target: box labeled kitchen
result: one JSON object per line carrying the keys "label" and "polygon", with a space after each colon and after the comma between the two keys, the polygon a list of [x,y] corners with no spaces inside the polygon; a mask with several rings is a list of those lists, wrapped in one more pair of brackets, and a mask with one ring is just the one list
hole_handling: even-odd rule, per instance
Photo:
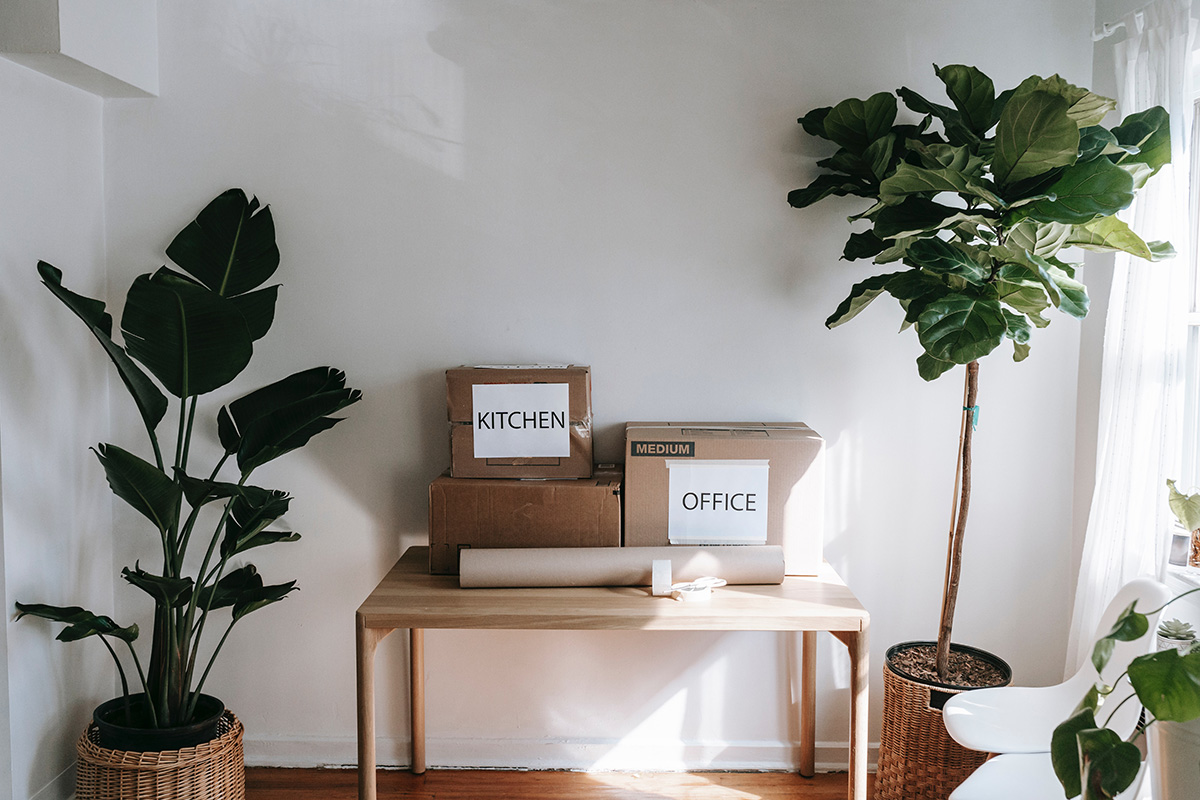
{"label": "box labeled kitchen", "polygon": [[801,575],[815,574],[822,561],[824,517],[824,440],[804,423],[701,423],[629,422],[626,427],[625,500],[625,546],[772,544],[784,547],[786,574]]}
{"label": "box labeled kitchen", "polygon": [[618,466],[603,465],[596,468],[592,478],[552,480],[456,478],[444,475],[433,480],[429,490],[430,572],[438,574],[457,574],[460,549],[471,547],[489,548],[552,547],[618,547],[621,543],[621,507],[622,473]]}
{"label": "box labeled kitchen", "polygon": [[583,366],[534,366],[459,367],[447,370],[447,407],[451,439],[451,475],[461,478],[569,478],[590,477],[592,468],[591,401],[590,369]]}

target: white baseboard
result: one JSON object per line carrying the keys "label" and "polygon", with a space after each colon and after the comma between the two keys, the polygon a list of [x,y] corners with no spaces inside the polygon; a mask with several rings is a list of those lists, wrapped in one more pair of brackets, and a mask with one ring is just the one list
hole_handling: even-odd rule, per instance
{"label": "white baseboard", "polygon": [[[432,768],[497,768],[550,770],[621,771],[750,770],[790,771],[798,768],[797,746],[782,742],[719,742],[695,743],[610,740],[494,739],[430,739],[426,743],[428,765]],[[247,766],[302,767],[344,767],[357,765],[357,746],[354,738],[282,737],[249,737],[244,741]],[[381,767],[407,767],[411,759],[408,739],[380,738],[376,742],[377,763]],[[833,742],[816,743],[816,768],[820,773],[847,770],[848,744]],[[867,753],[871,770],[877,760],[878,744],[871,744]]]}

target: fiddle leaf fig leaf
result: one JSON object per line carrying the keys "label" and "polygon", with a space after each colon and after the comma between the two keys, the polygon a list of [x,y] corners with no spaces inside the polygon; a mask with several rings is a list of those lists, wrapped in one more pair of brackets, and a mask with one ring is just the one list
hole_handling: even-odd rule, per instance
{"label": "fiddle leaf fig leaf", "polygon": [[917,359],[918,372],[921,378],[927,381],[932,381],[951,369],[956,365],[952,362],[938,359],[926,353],[922,353]]}
{"label": "fiddle leaf fig leaf", "polygon": [[1112,157],[1118,164],[1141,164],[1147,166],[1150,175],[1156,173],[1161,167],[1170,162],[1171,152],[1169,115],[1160,105],[1145,111],[1132,114],[1125,118],[1112,132],[1119,144],[1134,148],[1137,152],[1128,152]]}
{"label": "fiddle leaf fig leaf", "polygon": [[1002,113],[996,128],[996,147],[992,170],[995,180],[1002,187],[1042,174],[1055,167],[1072,164],[1076,160],[1079,146],[1079,128],[1067,114],[1068,103],[1061,97],[1039,89],[1012,96]]}
{"label": "fiddle leaf fig leaf", "polygon": [[108,483],[114,493],[153,523],[160,533],[165,534],[178,520],[181,505],[182,491],[174,481],[154,465],[114,445],[101,444],[94,450],[104,469]]}
{"label": "fiddle leaf fig leaf", "polygon": [[1149,245],[1130,229],[1126,223],[1116,216],[1110,216],[1096,219],[1082,225],[1077,225],[1070,228],[1065,244],[1101,252],[1122,251],[1146,260],[1158,260]]}
{"label": "fiddle leaf fig leaf", "polygon": [[854,152],[863,153],[873,142],[887,134],[895,120],[897,111],[896,98],[889,93],[882,92],[873,95],[865,101],[854,98],[847,99],[833,107],[823,119],[824,130],[828,137],[838,144]]}
{"label": "fiddle leaf fig leaf", "polygon": [[826,327],[831,329],[848,321],[854,317],[877,297],[885,292],[888,281],[900,273],[891,273],[871,277],[854,285],[849,296],[843,300],[835,311],[825,322]]}
{"label": "fiddle leaf fig leaf", "polygon": [[937,238],[917,240],[911,244],[908,251],[908,258],[923,268],[935,273],[960,276],[970,283],[981,284],[987,276],[985,269],[962,250],[947,242]]}
{"label": "fiddle leaf fig leaf", "polygon": [[1054,222],[1040,223],[1033,220],[1025,220],[1012,227],[1007,240],[1009,247],[1028,251],[1040,257],[1046,258],[1052,256],[1069,242],[1074,229],[1069,225]]}
{"label": "fiddle leaf fig leaf", "polygon": [[947,168],[932,170],[901,162],[893,174],[881,182],[879,194],[880,200],[889,205],[895,205],[903,201],[907,196],[915,194],[936,194],[942,192],[953,192],[975,196],[997,209],[1003,208],[1006,204],[1001,198],[978,183],[969,179],[961,173]]}
{"label": "fiddle leaf fig leaf", "polygon": [[917,322],[918,337],[926,352],[934,358],[961,364],[965,364],[987,355],[1003,341],[1007,328],[999,302],[995,300],[976,298],[960,294],[952,294],[929,304],[921,314]]}
{"label": "fiddle leaf fig leaf", "polygon": [[1134,195],[1133,179],[1129,174],[1106,159],[1098,159],[1068,167],[1046,191],[1056,199],[1043,199],[1022,207],[1021,213],[1044,222],[1057,222],[1071,224],[1085,224],[1101,216],[1109,216],[1126,207],[1132,202]]}
{"label": "fiddle leaf fig leaf", "polygon": [[1127,152],[1117,142],[1116,137],[1108,130],[1098,125],[1094,125],[1080,129],[1080,136],[1079,153],[1077,163],[1084,163],[1095,159],[1103,155],[1117,154]]}
{"label": "fiddle leaf fig leaf", "polygon": [[[1001,309],[1006,323],[1006,330],[1005,335],[1017,345],[1025,345],[1029,340],[1032,333],[1032,328],[1028,320],[1024,315],[1012,312],[1006,309]],[[1023,360],[1024,356],[1016,360]]]}
{"label": "fiddle leaf fig leaf", "polygon": [[812,110],[807,114],[797,120],[802,126],[805,132],[810,135],[829,140],[831,138],[825,133],[824,120],[832,109],[832,107],[821,107]]}
{"label": "fiddle leaf fig leaf", "polygon": [[849,238],[843,250],[842,259],[851,261],[863,258],[873,258],[887,249],[889,243],[880,239],[870,231],[860,233],[852,233]]}
{"label": "fiddle leaf fig leaf", "polygon": [[964,120],[962,115],[958,110],[931,102],[916,92],[903,86],[896,92],[907,107],[918,114],[932,115],[941,121],[946,132],[947,137],[952,145],[966,145],[979,146],[980,138]]}
{"label": "fiddle leaf fig leaf", "polygon": [[137,639],[139,632],[137,624],[121,627],[108,616],[97,614],[77,606],[63,607],[41,604],[25,604],[18,601],[15,605],[18,611],[16,619],[26,616],[32,616],[68,624],[56,637],[60,641],[74,641],[94,635],[105,636],[112,636],[126,642],[132,642]]}
{"label": "fiddle leaf fig leaf", "polygon": [[960,65],[952,65],[942,68],[935,66],[935,72],[945,85],[947,93],[961,115],[963,122],[981,137],[993,124],[992,112],[995,101],[995,88],[992,80],[975,67]]}
{"label": "fiddle leaf fig leaf", "polygon": [[246,293],[262,285],[276,271],[280,259],[276,241],[273,220],[269,207],[260,207],[257,198],[248,199],[242,189],[230,189],[211,201],[175,238],[167,248],[168,257],[218,296],[227,297]]}
{"label": "fiddle leaf fig leaf", "polygon": [[1167,485],[1169,489],[1169,506],[1176,518],[1187,531],[1194,531],[1200,528],[1200,493],[1185,495],[1178,491],[1174,480],[1168,480]]}
{"label": "fiddle leaf fig leaf", "polygon": [[1159,652],[1137,657],[1129,664],[1129,678],[1137,693],[1139,700],[1156,719],[1178,722],[1186,722],[1200,718],[1200,649],[1193,649],[1183,655],[1174,647]]}
{"label": "fiddle leaf fig leaf", "polygon": [[844,196],[848,195],[866,197],[873,196],[870,188],[857,179],[842,175],[826,173],[819,176],[804,188],[794,190],[788,194],[788,201],[791,206],[797,208],[803,208],[813,204],[831,195]]}
{"label": "fiddle leaf fig leaf", "polygon": [[37,268],[45,286],[85,323],[100,343],[117,370],[118,374],[132,397],[148,430],[153,431],[165,414],[168,406],[166,398],[145,373],[111,337],[113,318],[106,312],[104,303],[75,293],[62,286],[62,272],[47,262],[39,261]]}

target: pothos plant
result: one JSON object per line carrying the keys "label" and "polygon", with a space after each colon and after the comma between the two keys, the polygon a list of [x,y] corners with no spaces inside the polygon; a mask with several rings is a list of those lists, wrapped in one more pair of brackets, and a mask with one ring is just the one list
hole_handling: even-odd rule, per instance
{"label": "pothos plant", "polygon": [[[1116,215],[1170,158],[1168,115],[1161,107],[1131,115],[1111,130],[1100,124],[1116,103],[1055,76],[1031,76],[1012,89],[997,93],[992,80],[974,66],[933,66],[952,104],[936,104],[907,87],[816,109],[798,120],[807,134],[832,142],[834,153],[816,164],[823,171],[807,186],[789,193],[789,204],[800,209],[834,195],[866,198],[869,207],[848,219],[862,228],[851,233],[841,255],[848,261],[868,259],[888,270],[856,283],[825,324],[832,329],[848,321],[884,293],[896,298],[905,314],[901,329],[913,328],[923,351],[917,360],[918,375],[930,382],[958,365],[966,365],[958,467],[937,649],[937,674],[945,681],[971,488],[971,440],[977,411],[978,361],[1010,340],[1015,362],[1028,357],[1033,330],[1047,326],[1051,307],[1081,319],[1090,305],[1086,289],[1067,253],[1072,246],[1097,251],[1123,251],[1151,261],[1173,254],[1169,243],[1144,241]],[[897,95],[913,116],[913,121],[898,122]]]}
{"label": "pothos plant", "polygon": [[[1146,728],[1160,721],[1187,722],[1200,718],[1200,647],[1183,653],[1174,647],[1134,658],[1124,673],[1092,686],[1072,716],[1055,729],[1051,744],[1051,758],[1055,772],[1067,798],[1081,797],[1085,800],[1111,800],[1132,785],[1141,767],[1143,751],[1134,743]],[[1112,630],[1094,645],[1091,660],[1100,676],[1108,664],[1117,641],[1137,641],[1150,632],[1149,619],[1163,609],[1137,610],[1135,601],[1119,616]],[[1104,703],[1121,681],[1127,681],[1145,710],[1144,723],[1126,739],[1106,726],[1117,709],[1107,710]],[[1173,598],[1170,603],[1200,590],[1194,589]]]}
{"label": "pothos plant", "polygon": [[[133,645],[140,633],[136,624],[122,626],[108,616],[78,608],[16,602],[18,617],[27,615],[67,623],[56,638],[66,642],[97,636],[114,657],[129,715],[129,677],[113,644],[124,645],[147,702],[136,707],[141,717],[127,720],[133,727],[166,728],[191,723],[202,687],[232,628],[248,614],[282,599],[297,587],[295,581],[267,585],[252,564],[234,565],[251,548],[298,540],[295,532],[268,529],[287,511],[291,498],[285,491],[254,486],[248,481],[257,468],[303,445],[341,420],[333,415],[361,398],[360,391],[346,387],[344,373],[327,366],[304,370],[238,398],[217,410],[215,430],[222,452],[212,468],[198,469],[191,459],[199,398],[229,384],[249,363],[255,343],[273,324],[278,285],[264,287],[280,261],[271,210],[234,188],[213,199],[173,240],[165,253],[181,271],[165,267],[138,277],[127,292],[121,323],[122,345],[113,338],[113,320],[102,301],[77,294],[63,286],[61,270],[43,261],[37,266],[43,284],[86,324],[108,356],[139,411],[149,444],[146,458],[110,443],[93,448],[114,494],[140,514],[158,534],[161,566],[152,570],[137,563],[122,570],[122,578],[150,596],[155,610],[149,658],[145,665]],[[177,420],[170,432],[175,447],[165,455],[158,431],[172,403],[177,406]],[[225,627],[215,646],[203,653],[200,642],[211,624]]]}

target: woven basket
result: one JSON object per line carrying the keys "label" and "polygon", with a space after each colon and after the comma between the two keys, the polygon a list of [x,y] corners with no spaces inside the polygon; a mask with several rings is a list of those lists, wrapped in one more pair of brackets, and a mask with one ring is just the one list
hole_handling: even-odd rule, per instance
{"label": "woven basket", "polygon": [[[941,709],[948,697],[966,690],[934,685],[913,679],[893,670],[889,662],[884,665],[884,716],[875,783],[875,800],[945,800],[990,754],[967,749],[951,739],[944,726]],[[1007,664],[981,651],[976,651],[1000,663],[1008,670]],[[972,649],[953,644],[953,649]]]}
{"label": "woven basket", "polygon": [[89,725],[77,743],[78,766],[76,788],[76,800],[245,800],[245,773],[243,749],[243,726],[232,712],[226,711],[220,720],[217,738],[204,744],[178,750],[151,752],[118,751],[99,747],[95,725]]}

